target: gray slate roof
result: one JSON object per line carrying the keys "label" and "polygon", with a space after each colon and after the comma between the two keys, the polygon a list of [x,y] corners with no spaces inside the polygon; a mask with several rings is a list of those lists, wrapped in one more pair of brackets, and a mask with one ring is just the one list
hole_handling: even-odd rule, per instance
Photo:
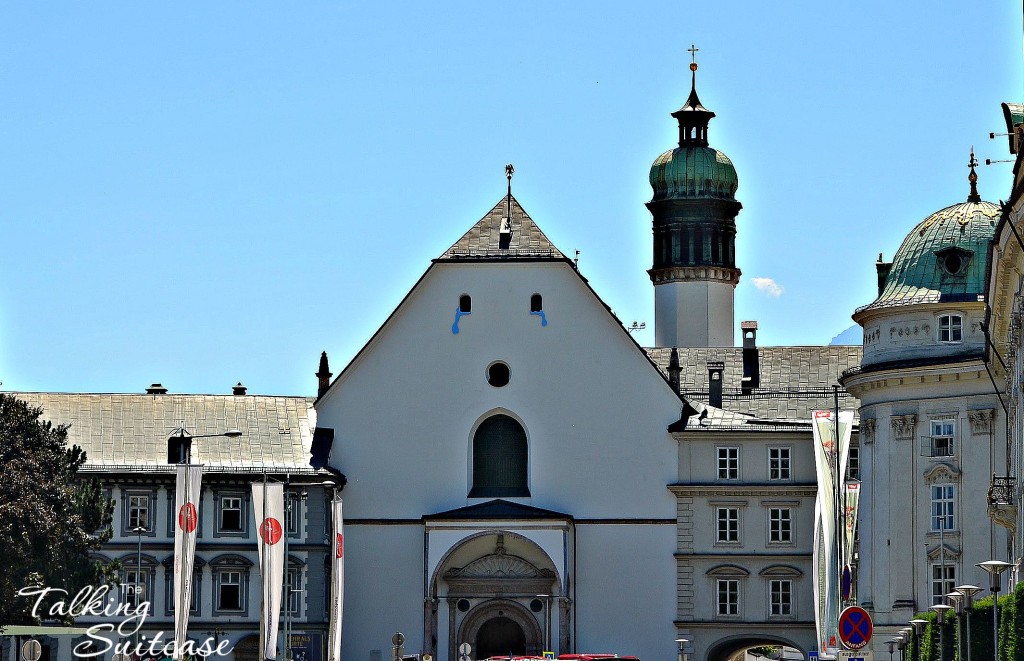
{"label": "gray slate roof", "polygon": [[245,472],[264,469],[295,472],[314,472],[309,463],[309,452],[316,418],[312,398],[250,395],[119,394],[34,393],[8,393],[44,410],[42,418],[57,424],[68,424],[68,442],[81,446],[87,453],[86,470],[105,471],[157,470],[171,472],[173,467],[167,464],[167,438],[183,424],[191,435],[214,434],[235,428],[243,432],[240,438],[215,437],[195,439],[192,444],[192,461],[219,472]]}
{"label": "gray slate roof", "polygon": [[[689,400],[706,404],[708,400],[708,361],[724,361],[723,388],[723,408],[731,412],[767,419],[809,419],[812,410],[833,408],[832,386],[838,383],[838,377],[846,369],[860,365],[862,354],[861,346],[797,346],[793,347],[759,347],[760,387],[745,395],[741,391],[743,372],[742,347],[677,348],[681,369],[680,388],[683,395]],[[647,353],[667,377],[671,348],[646,348]],[[840,407],[845,410],[857,410],[860,402],[840,388]]]}
{"label": "gray slate roof", "polygon": [[502,220],[507,215],[508,201],[504,195],[499,202],[452,246],[440,256],[440,260],[495,258],[513,259],[518,258],[541,258],[564,259],[564,255],[555,247],[520,205],[515,197],[511,197],[511,236],[506,248],[500,246],[500,232]]}

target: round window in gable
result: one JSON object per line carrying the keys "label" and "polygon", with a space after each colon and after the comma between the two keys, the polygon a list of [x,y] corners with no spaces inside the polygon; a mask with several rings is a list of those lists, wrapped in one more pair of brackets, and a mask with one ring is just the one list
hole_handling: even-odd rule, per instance
{"label": "round window in gable", "polygon": [[510,382],[510,368],[506,363],[498,361],[491,364],[487,369],[487,380],[490,385],[494,387],[504,387]]}

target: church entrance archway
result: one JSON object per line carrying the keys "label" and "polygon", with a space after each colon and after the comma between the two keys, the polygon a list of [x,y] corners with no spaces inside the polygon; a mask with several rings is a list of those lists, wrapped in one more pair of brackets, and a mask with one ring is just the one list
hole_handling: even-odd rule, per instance
{"label": "church entrance archway", "polygon": [[473,646],[473,659],[485,659],[492,656],[525,655],[539,655],[543,652],[544,642],[541,628],[536,618],[530,611],[517,602],[510,599],[493,599],[482,603],[468,612],[459,629],[458,640],[470,642]]}
{"label": "church entrance archway", "polygon": [[509,618],[499,616],[486,621],[480,628],[476,637],[475,646],[478,660],[500,655],[521,656],[527,654],[526,636],[522,628],[516,622]]}

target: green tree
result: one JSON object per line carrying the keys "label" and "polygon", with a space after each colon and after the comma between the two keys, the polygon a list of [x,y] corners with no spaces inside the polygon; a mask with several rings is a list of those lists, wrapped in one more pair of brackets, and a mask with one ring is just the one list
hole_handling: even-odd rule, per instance
{"label": "green tree", "polygon": [[[0,393],[0,550],[0,625],[35,623],[32,612],[35,600],[16,596],[21,588],[33,585],[64,589],[72,596],[85,586],[106,584],[116,579],[116,564],[102,561],[91,555],[110,539],[113,504],[97,480],[80,479],[78,472],[86,460],[86,453],[78,446],[67,447],[67,425],[55,426],[41,418],[43,412],[10,395]],[[44,602],[37,615],[48,618],[49,604],[61,596],[55,596]]]}

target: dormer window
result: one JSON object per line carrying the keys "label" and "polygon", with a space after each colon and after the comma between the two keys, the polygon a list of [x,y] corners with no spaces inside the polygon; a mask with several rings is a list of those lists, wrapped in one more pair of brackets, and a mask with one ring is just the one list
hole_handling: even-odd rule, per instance
{"label": "dormer window", "polygon": [[961,315],[942,315],[939,317],[938,330],[938,341],[945,343],[957,343],[962,342],[962,331],[963,321]]}
{"label": "dormer window", "polygon": [[959,276],[964,275],[971,258],[972,253],[957,247],[949,247],[936,252],[936,257],[939,265],[945,275],[950,276]]}

